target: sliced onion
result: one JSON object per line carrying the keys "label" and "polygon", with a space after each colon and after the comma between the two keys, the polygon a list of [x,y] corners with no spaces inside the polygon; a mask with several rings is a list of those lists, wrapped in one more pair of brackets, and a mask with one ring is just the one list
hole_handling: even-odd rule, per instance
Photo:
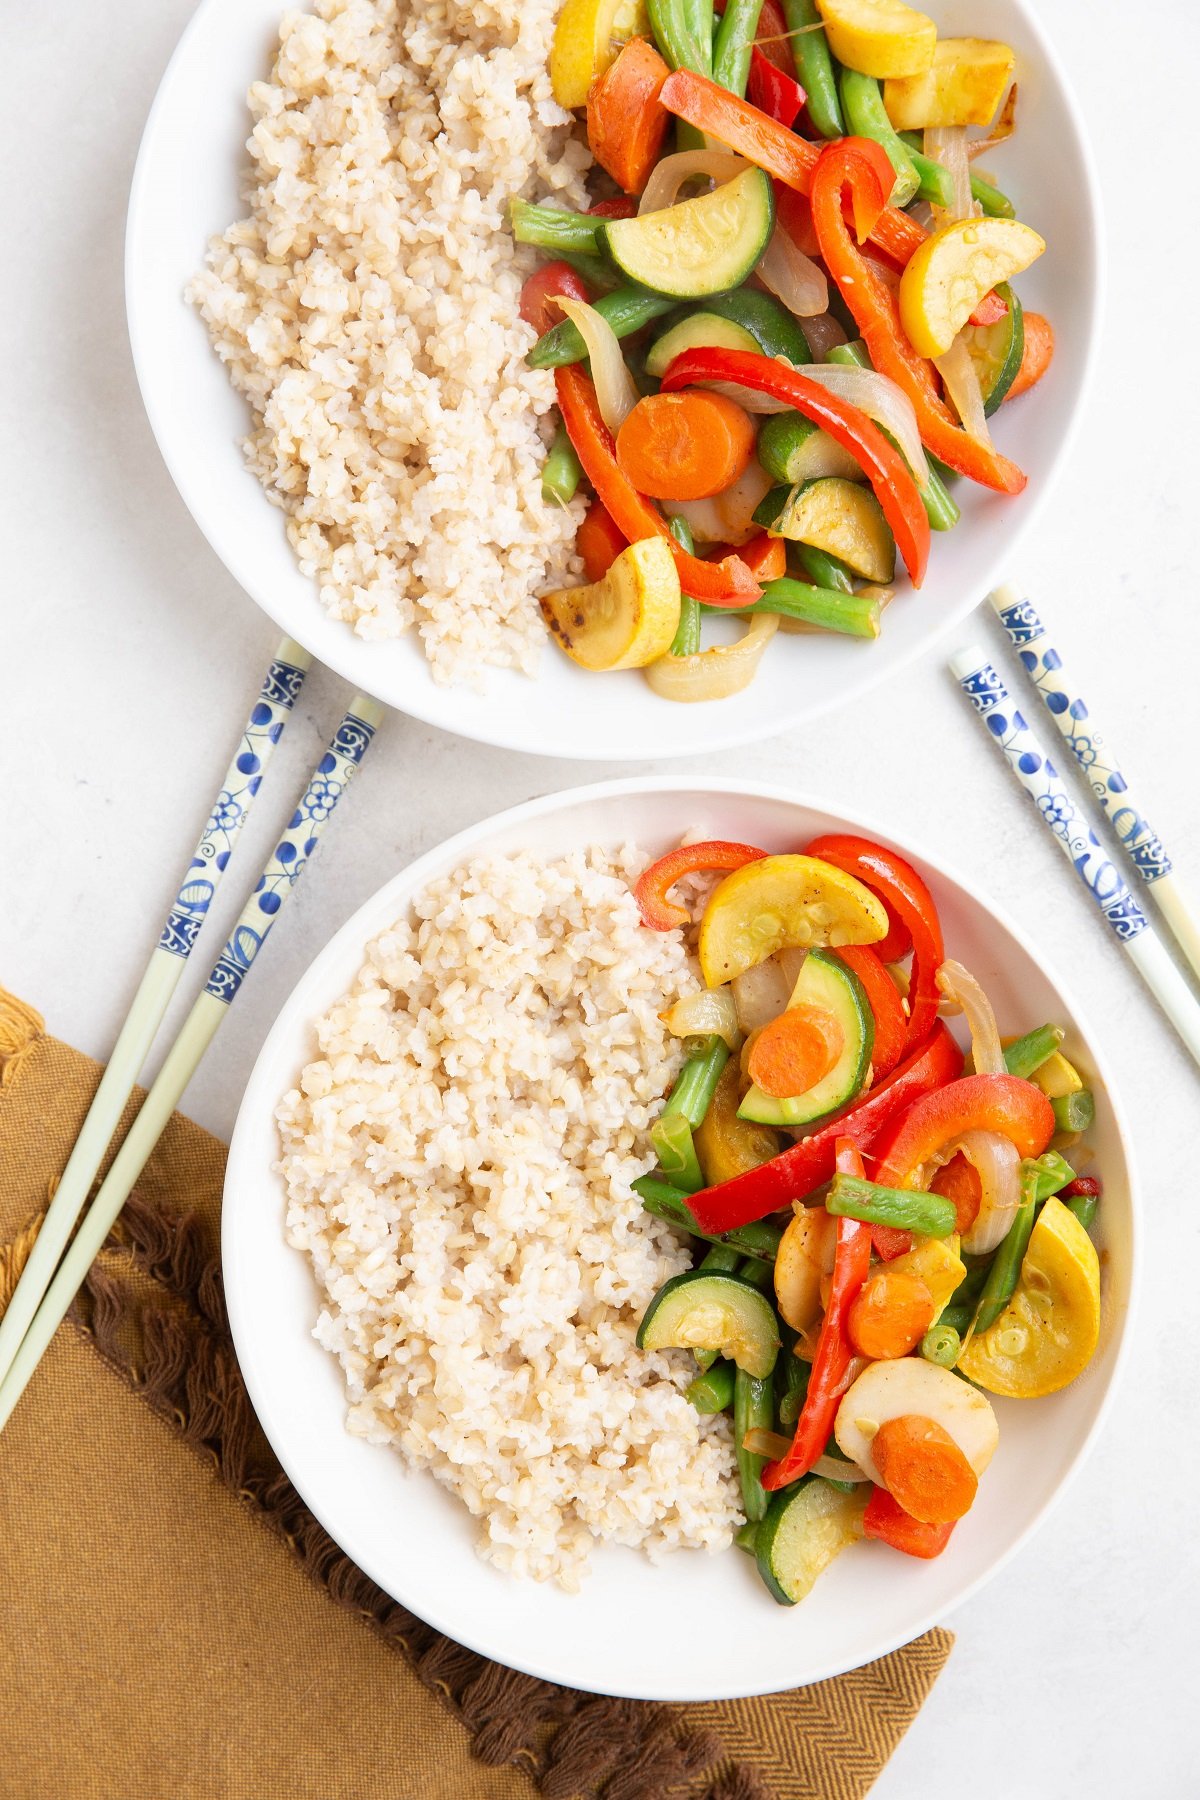
{"label": "sliced onion", "polygon": [[991,438],[984,410],[984,404],[976,366],[968,351],[964,336],[961,332],[949,350],[934,360],[948,396],[968,434],[979,443],[991,446]]}
{"label": "sliced onion", "polygon": [[871,1477],[856,1464],[849,1461],[844,1461],[824,1454],[812,1465],[812,1473],[830,1480],[854,1483],[870,1482]]}
{"label": "sliced onion", "polygon": [[965,127],[926,127],[923,142],[924,154],[939,163],[951,177],[953,185],[953,198],[949,207],[934,208],[937,224],[963,221],[976,215],[976,208],[971,196],[971,178]]}
{"label": "sliced onion", "polygon": [[560,295],[551,297],[581,333],[587,349],[600,412],[608,429],[615,435],[638,401],[639,394],[622,354],[619,341],[606,319],[585,302]]}
{"label": "sliced onion", "polygon": [[714,498],[685,502],[670,502],[669,511],[685,518],[697,542],[720,543],[736,546],[757,535],[762,528],[754,524],[753,512],[774,484],[754,457],[746,470],[736,483]]}
{"label": "sliced onion", "polygon": [[740,1044],[741,1036],[735,1004],[728,986],[689,995],[677,1001],[660,1018],[674,1036],[682,1037],[718,1035],[734,1050]]}
{"label": "sliced onion", "polygon": [[773,1461],[782,1460],[791,1449],[792,1440],[771,1430],[757,1427],[747,1430],[743,1437],[742,1448],[751,1454],[766,1457]]}
{"label": "sliced onion", "polygon": [[1008,1232],[1021,1201],[1020,1154],[1013,1142],[1002,1134],[989,1131],[972,1131],[963,1134],[949,1149],[951,1154],[962,1153],[975,1169],[981,1184],[980,1207],[972,1226],[962,1239],[962,1249],[971,1255],[988,1253],[996,1248]]}
{"label": "sliced onion", "polygon": [[813,361],[817,363],[822,363],[831,349],[844,344],[848,341],[846,333],[839,321],[829,311],[805,318],[803,330]]}
{"label": "sliced onion", "polygon": [[1006,1067],[1002,1046],[993,1008],[979,982],[962,964],[952,959],[946,959],[937,969],[935,980],[939,993],[962,1008],[970,1032],[974,1069],[977,1074],[1004,1074]]}
{"label": "sliced onion", "polygon": [[748,413],[763,416],[791,410],[790,403],[733,382],[706,381],[700,384],[708,390],[720,393],[732,400]]}
{"label": "sliced onion", "polygon": [[729,697],[744,690],[753,679],[766,646],[777,630],[779,621],[777,615],[759,614],[750,618],[745,635],[736,644],[716,646],[689,656],[664,656],[643,671],[651,687],[660,697],[683,703],[704,701]]}
{"label": "sliced onion", "polygon": [[776,953],[776,960],[782,970],[790,991],[794,989],[808,954],[807,949],[800,947],[788,947]]}
{"label": "sliced onion", "polygon": [[867,1366],[869,1359],[861,1356],[852,1356],[845,1372],[833,1390],[836,1397],[846,1393]]}
{"label": "sliced onion", "polygon": [[826,275],[813,259],[804,253],[781,227],[777,227],[756,267],[755,274],[792,314],[802,319],[819,316],[828,312],[829,294]]}
{"label": "sliced onion", "polygon": [[908,396],[889,378],[874,370],[840,365],[811,365],[803,370],[804,375],[864,412],[894,437],[919,486],[924,487],[928,481],[928,467],[912,403]]}
{"label": "sliced onion", "polygon": [[984,136],[968,143],[968,157],[972,160],[1007,140],[1014,133],[1018,91],[1018,84],[1014,81],[998,117]]}
{"label": "sliced onion", "polygon": [[730,152],[711,149],[700,149],[670,155],[661,160],[652,171],[639,203],[638,216],[670,207],[675,203],[680,189],[689,178],[706,175],[718,184],[727,183],[751,165],[746,160]]}
{"label": "sliced onion", "polygon": [[731,985],[739,1023],[743,1031],[749,1034],[767,1025],[786,1009],[793,988],[775,957],[770,957],[735,978]]}

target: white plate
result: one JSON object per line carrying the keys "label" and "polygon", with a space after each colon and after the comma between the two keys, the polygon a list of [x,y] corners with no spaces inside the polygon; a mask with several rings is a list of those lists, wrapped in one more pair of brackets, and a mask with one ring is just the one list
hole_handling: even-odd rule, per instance
{"label": "white plate", "polygon": [[1022,534],[1044,501],[1073,426],[1097,341],[1101,270],[1098,189],[1075,106],[1054,56],[1022,0],[950,0],[930,8],[944,29],[1002,38],[1017,47],[1021,97],[1018,134],[987,160],[1049,249],[1021,282],[1022,298],[1054,320],[1058,347],[1051,371],[1038,390],[996,419],[997,443],[1030,474],[1027,492],[1015,501],[958,483],[964,521],[951,533],[935,534],[927,583],[917,596],[903,583],[876,645],[825,635],[773,643],[751,690],[723,702],[686,707],[659,700],[636,672],[598,678],[578,670],[548,643],[539,680],[495,671],[485,695],[434,685],[414,634],[389,644],[366,643],[324,612],[313,585],[296,567],[280,511],[269,504],[237,447],[249,420],[183,293],[210,237],[242,215],[238,177],[250,123],[243,99],[250,82],[267,74],[283,0],[203,0],[169,65],[145,129],[130,200],[126,262],[128,320],[135,364],[149,418],[170,472],[199,526],[232,575],[285,631],[352,683],[406,713],[469,738],[531,752],[588,759],[685,755],[770,736],[850,699],[898,671],[944,627],[964,616],[1005,573]]}
{"label": "white plate", "polygon": [[1086,1374],[1061,1394],[1036,1403],[997,1402],[1002,1440],[973,1509],[940,1559],[922,1564],[867,1542],[842,1555],[799,1608],[775,1606],[741,1553],[678,1552],[654,1568],[632,1549],[598,1549],[592,1575],[579,1596],[504,1576],[477,1558],[472,1521],[456,1499],[427,1474],[408,1474],[397,1455],[346,1434],[341,1369],[310,1337],[319,1304],[307,1261],[285,1244],[273,1109],[313,1051],[311,1022],[351,984],[370,938],[402,915],[417,888],[485,850],[531,849],[552,856],[591,842],[633,841],[661,853],[688,828],[784,850],[820,831],[847,828],[886,838],[870,821],[844,818],[778,789],[713,782],[702,786],[643,779],[614,782],[530,802],[459,834],[391,879],[337,934],[298,983],[264,1046],[246,1092],[231,1146],[224,1200],[223,1256],[233,1336],[255,1409],[285,1470],[329,1533],[384,1590],[445,1633],[493,1659],[568,1686],[641,1698],[695,1700],[772,1691],[822,1679],[872,1659],[917,1636],[967,1597],[1017,1550],[1076,1467],[1099,1426],[1117,1367],[1130,1303],[1134,1245],[1132,1177],[1111,1085],[1081,1013],[1018,931],[954,878],[918,854],[941,909],[948,947],[977,974],[996,1003],[1001,1030],[1015,1032],[1052,1018],[1066,1026],[1071,1053],[1097,1085],[1098,1118],[1091,1137],[1104,1178],[1104,1321],[1099,1351]]}

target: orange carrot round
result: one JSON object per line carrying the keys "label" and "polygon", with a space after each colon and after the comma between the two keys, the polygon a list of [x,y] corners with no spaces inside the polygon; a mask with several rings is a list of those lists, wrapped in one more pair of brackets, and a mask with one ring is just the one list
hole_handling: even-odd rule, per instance
{"label": "orange carrot round", "polygon": [[593,499],[576,536],[575,550],[582,557],[588,582],[593,583],[602,579],[615,559],[626,546],[626,541],[607,509],[599,500]]}
{"label": "orange carrot round", "polygon": [[978,1173],[966,1157],[959,1152],[939,1170],[930,1185],[932,1191],[952,1200],[956,1211],[955,1230],[962,1235],[969,1232],[978,1214],[982,1197],[982,1188]]}
{"label": "orange carrot round", "polygon": [[930,1289],[919,1277],[907,1271],[883,1269],[874,1274],[864,1283],[850,1311],[848,1323],[849,1334],[856,1352],[873,1360],[890,1360],[905,1356],[913,1350],[933,1322],[936,1309]]}
{"label": "orange carrot round", "polygon": [[628,415],[616,436],[617,463],[628,480],[638,491],[655,499],[683,501],[711,497],[722,492],[743,474],[753,454],[755,439],[754,426],[744,410],[724,395],[698,389],[643,397]]}
{"label": "orange carrot round", "polygon": [[752,1080],[768,1095],[779,1098],[802,1095],[823,1078],[835,1064],[844,1044],[844,1034],[838,1020],[829,1012],[812,1006],[800,1005],[786,1009],[754,1036],[747,1059],[747,1070]]}
{"label": "orange carrot round", "polygon": [[973,1505],[978,1485],[977,1476],[959,1445],[935,1420],[919,1415],[903,1415],[883,1422],[871,1443],[871,1454],[889,1493],[909,1515],[925,1524],[949,1524],[962,1517]]}
{"label": "orange carrot round", "polygon": [[1039,381],[1049,368],[1054,355],[1055,343],[1053,328],[1044,315],[1025,311],[1023,320],[1024,330],[1024,345],[1021,364],[1006,397],[1009,401],[1025,392]]}

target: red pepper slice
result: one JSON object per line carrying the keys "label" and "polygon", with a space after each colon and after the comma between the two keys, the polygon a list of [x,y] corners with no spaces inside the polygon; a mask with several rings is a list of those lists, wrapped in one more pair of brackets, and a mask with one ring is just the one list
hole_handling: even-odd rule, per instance
{"label": "red pepper slice", "polygon": [[[703,76],[680,68],[669,77],[658,97],[667,111],[708,133],[800,193],[808,195],[822,149],[779,124],[757,108]],[[898,209],[885,205],[876,218],[871,233],[874,242],[902,268],[928,235],[918,222]]]}
{"label": "red pepper slice", "polygon": [[561,295],[586,302],[590,299],[588,291],[576,271],[565,261],[556,261],[541,266],[523,283],[519,305],[520,315],[540,336],[562,321],[563,316],[559,309],[548,304],[552,296]]}
{"label": "red pepper slice", "polygon": [[661,381],[662,391],[669,392],[699,382],[715,380],[736,382],[785,402],[822,427],[836,442],[849,451],[867,474],[915,587],[920,586],[927,563],[930,545],[930,526],[914,477],[900,453],[864,412],[822,387],[798,369],[761,354],[699,346],[683,352],[670,363]]}
{"label": "red pepper slice", "polygon": [[793,77],[781,69],[756,45],[752,50],[747,86],[748,100],[769,118],[789,129],[793,126],[806,100],[805,90]]}
{"label": "red pepper slice", "polygon": [[889,1078],[839,1116],[763,1165],[694,1194],[689,1203],[702,1230],[718,1234],[788,1207],[794,1199],[804,1197],[834,1174],[836,1138],[848,1133],[867,1151],[893,1118],[919,1097],[946,1085],[962,1073],[963,1055],[945,1025],[939,1021],[929,1039],[895,1069]]}
{"label": "red pepper slice", "polygon": [[[847,1327],[849,1310],[869,1273],[871,1254],[871,1230],[860,1221],[838,1217],[836,1248],[828,1303],[819,1335],[807,1391],[790,1449],[784,1457],[765,1466],[761,1478],[764,1487],[772,1492],[806,1475],[823,1452],[830,1435],[854,1353]],[[838,1137],[835,1154],[836,1167],[848,1175],[863,1176],[863,1160],[852,1138]]]}
{"label": "red pepper slice", "polygon": [[601,201],[588,208],[588,216],[595,216],[610,219],[627,219],[637,215],[637,200],[626,196],[619,196],[614,198]]}
{"label": "red pepper slice", "polygon": [[877,1539],[908,1555],[931,1560],[943,1552],[954,1529],[954,1523],[929,1524],[916,1520],[901,1507],[886,1489],[875,1487],[863,1518],[864,1536]]}
{"label": "red pepper slice", "polygon": [[764,531],[739,546],[716,544],[707,549],[708,556],[716,560],[733,554],[743,561],[757,579],[764,583],[786,575],[786,541]]}
{"label": "red pepper slice", "polygon": [[922,1168],[946,1145],[968,1130],[995,1131],[1013,1141],[1022,1157],[1036,1157],[1044,1151],[1055,1131],[1054,1111],[1047,1096],[1031,1082],[1008,1074],[980,1074],[965,1076],[916,1099],[876,1146],[878,1165],[875,1179],[882,1185],[900,1188],[919,1186]]}
{"label": "red pepper slice", "polygon": [[904,1053],[908,1023],[899,991],[873,947],[848,945],[837,948],[833,953],[851,969],[863,986],[873,1015],[875,1028],[871,1060],[874,1084],[883,1080],[899,1062]]}
{"label": "red pepper slice", "polygon": [[593,383],[577,364],[555,370],[557,398],[564,424],[584,470],[596,494],[627,541],[633,543],[654,536],[664,536],[672,552],[683,590],[694,598],[713,605],[742,607],[761,597],[761,586],[736,556],[719,563],[707,562],[685,552],[672,536],[662,515],[631,485],[617,464],[613,437],[600,414]]}
{"label": "red pepper slice", "polygon": [[894,851],[852,834],[827,834],[808,844],[805,854],[816,856],[860,880],[884,901],[889,917],[889,933],[877,950],[884,960],[894,960],[892,920],[898,921],[911,943],[914,958],[910,982],[907,1042],[910,1047],[925,1040],[937,1016],[940,996],[935,984],[936,971],[944,959],[942,931],[932,894],[915,869]]}
{"label": "red pepper slice", "polygon": [[1099,1177],[1085,1176],[1078,1176],[1066,1187],[1061,1190],[1058,1197],[1062,1200],[1090,1197],[1099,1198],[1102,1194],[1102,1183]]}
{"label": "red pepper slice", "polygon": [[688,910],[666,898],[670,887],[685,875],[706,871],[732,871],[767,855],[763,850],[734,841],[712,840],[682,846],[658,859],[643,872],[634,887],[634,895],[642,915],[643,924],[652,929],[663,931],[687,924],[691,918]]}
{"label": "red pepper slice", "polygon": [[845,207],[848,194],[859,245],[878,230],[874,223],[884,214],[894,172],[882,146],[864,138],[846,138],[827,145],[821,152],[810,186],[813,217],[823,260],[838,291],[857,322],[874,368],[896,382],[913,402],[922,441],[942,462],[984,485],[1003,492],[1018,493],[1026,486],[1026,477],[1016,465],[993,449],[968,435],[937,390],[931,365],[912,348],[900,325],[897,300],[862,255],[846,224]]}

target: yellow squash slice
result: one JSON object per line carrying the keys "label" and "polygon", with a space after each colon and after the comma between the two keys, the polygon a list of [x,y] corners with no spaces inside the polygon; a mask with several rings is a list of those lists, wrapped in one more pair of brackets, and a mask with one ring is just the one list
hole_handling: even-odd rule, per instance
{"label": "yellow squash slice", "polygon": [[959,1255],[960,1239],[956,1234],[944,1239],[918,1236],[912,1250],[889,1261],[888,1270],[911,1273],[927,1285],[935,1304],[935,1323],[968,1272]]}
{"label": "yellow squash slice", "polygon": [[626,546],[601,580],[589,585],[555,591],[541,598],[540,607],[552,634],[569,656],[583,667],[596,672],[642,667],[667,653],[678,626],[682,595],[673,557],[664,537],[654,537]]}
{"label": "yellow squash slice", "polygon": [[916,77],[932,65],[937,37],[934,20],[897,0],[817,0],[818,11],[824,22],[829,47],[836,59],[847,67],[876,78]]}
{"label": "yellow squash slice", "polygon": [[1043,238],[1018,220],[995,218],[961,220],[931,234],[912,256],[901,279],[899,291],[900,321],[917,354],[933,359],[947,353],[985,294],[1031,265],[1046,247]]}
{"label": "yellow squash slice", "polygon": [[884,106],[896,130],[916,130],[990,124],[1011,81],[1016,57],[1011,47],[1001,42],[972,38],[946,38],[937,42],[931,66],[921,73],[885,82]]}
{"label": "yellow squash slice", "polygon": [[958,1369],[978,1386],[998,1395],[1020,1399],[1041,1397],[1065,1387],[1085,1369],[1098,1343],[1100,1316],[1099,1260],[1095,1248],[1082,1224],[1059,1199],[1048,1199],[1033,1229],[1012,1300],[987,1331],[974,1336],[959,1359]]}
{"label": "yellow squash slice", "polygon": [[585,106],[592,82],[609,67],[623,44],[634,36],[650,36],[644,0],[566,0],[556,25],[549,66],[554,97],[565,109]]}
{"label": "yellow squash slice", "polygon": [[783,949],[875,943],[887,934],[887,917],[882,905],[861,882],[816,858],[799,855],[769,856],[735,871],[721,882],[710,898],[701,923],[698,950],[702,973],[710,988],[731,980]]}

